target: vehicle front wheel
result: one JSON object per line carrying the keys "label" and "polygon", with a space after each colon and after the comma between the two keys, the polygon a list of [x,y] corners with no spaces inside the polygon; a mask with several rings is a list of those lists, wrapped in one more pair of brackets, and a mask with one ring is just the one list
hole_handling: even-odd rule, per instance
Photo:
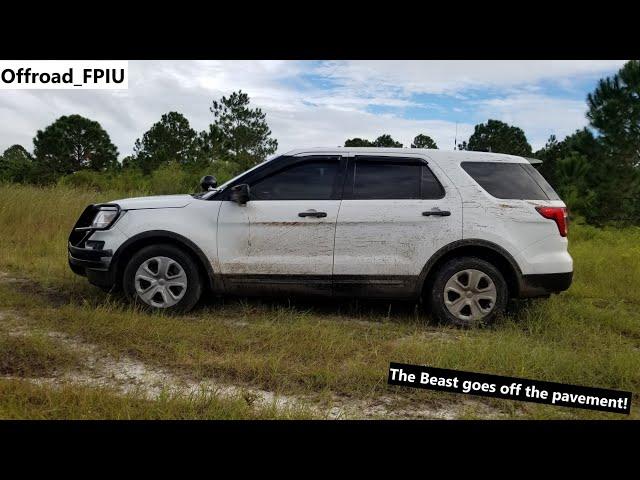
{"label": "vehicle front wheel", "polygon": [[198,301],[202,292],[202,280],[196,264],[192,258],[182,250],[172,245],[164,244],[146,246],[132,256],[124,271],[123,284],[126,295],[135,302],[151,310],[174,312],[186,312],[192,309]]}
{"label": "vehicle front wheel", "polygon": [[508,300],[508,289],[505,279],[499,270],[490,263],[482,259],[474,257],[463,257],[450,260],[439,269],[429,291],[425,292],[432,314],[438,321],[464,327],[472,327],[491,323],[505,310]]}

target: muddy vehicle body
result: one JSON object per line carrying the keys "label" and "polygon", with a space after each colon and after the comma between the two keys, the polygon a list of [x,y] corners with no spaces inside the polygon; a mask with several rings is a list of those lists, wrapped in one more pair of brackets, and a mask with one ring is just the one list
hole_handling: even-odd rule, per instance
{"label": "muddy vehicle body", "polygon": [[69,264],[74,272],[86,276],[91,283],[108,289],[123,288],[129,297],[152,309],[188,311],[204,293],[312,295],[424,300],[438,319],[462,326],[489,322],[504,309],[509,298],[540,297],[566,290],[572,282],[573,262],[567,250],[567,213],[565,204],[527,159],[516,156],[477,152],[382,148],[297,149],[258,165],[217,188],[212,177],[202,179],[208,190],[198,194],[131,198],[86,207],[69,238]]}

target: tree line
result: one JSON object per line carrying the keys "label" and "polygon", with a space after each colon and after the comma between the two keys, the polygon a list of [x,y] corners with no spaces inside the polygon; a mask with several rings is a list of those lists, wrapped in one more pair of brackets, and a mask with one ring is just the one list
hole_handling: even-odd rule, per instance
{"label": "tree line", "polygon": [[[135,189],[136,185],[151,182],[150,190],[157,193],[196,189],[196,178],[205,173],[212,173],[223,181],[262,161],[277,150],[277,140],[273,139],[264,113],[258,108],[252,108],[247,94],[240,91],[212,102],[210,109],[213,119],[207,130],[196,133],[182,113],[168,112],[135,142],[133,154],[118,162],[118,150],[99,123],[78,115],[63,116],[36,134],[33,141],[33,155],[20,145],[10,146],[0,157],[0,181],[41,184],[62,183],[102,188],[106,182],[118,189]],[[461,150],[496,152],[538,158],[544,162],[538,168],[569,206],[572,212],[595,224],[617,221],[640,223],[640,61],[634,60],[626,63],[615,75],[602,79],[587,99],[588,128],[580,129],[560,141],[553,134],[542,149],[534,152],[521,128],[493,119],[475,126],[471,136],[456,147]],[[383,134],[374,139],[352,138],[345,140],[344,147],[403,147],[390,134]],[[413,139],[410,148],[438,148],[435,141],[422,132]]]}
{"label": "tree line", "polygon": [[105,179],[115,175],[139,178],[152,175],[159,170],[169,168],[176,171],[197,172],[212,168],[220,170],[222,177],[230,177],[262,161],[277,150],[277,140],[271,138],[271,132],[266,121],[266,114],[259,108],[251,108],[249,97],[245,92],[239,91],[215,101],[209,107],[214,119],[206,131],[196,132],[183,114],[174,111],[166,113],[140,138],[135,141],[133,154],[118,161],[118,150],[103,127],[97,122],[78,115],[62,116],[44,129],[37,132],[33,140],[33,155],[20,145],[10,146],[0,157],[0,181],[46,185],[57,182],[77,184],[99,177],[90,173],[103,173]]}

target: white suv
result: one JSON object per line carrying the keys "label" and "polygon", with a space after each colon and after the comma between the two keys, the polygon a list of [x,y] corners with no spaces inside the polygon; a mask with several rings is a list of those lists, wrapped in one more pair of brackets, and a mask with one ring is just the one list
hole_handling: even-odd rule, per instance
{"label": "white suv", "polygon": [[425,299],[436,319],[464,326],[489,322],[504,309],[509,298],[544,296],[566,290],[572,281],[573,261],[567,250],[567,214],[565,204],[527,159],[515,156],[478,152],[380,148],[299,149],[260,164],[217,188],[212,177],[203,178],[205,193],[134,198],[86,207],[69,238],[69,263],[74,272],[87,276],[91,283],[109,289],[121,287],[129,297],[153,309],[188,312],[206,290],[213,293],[348,296]]}

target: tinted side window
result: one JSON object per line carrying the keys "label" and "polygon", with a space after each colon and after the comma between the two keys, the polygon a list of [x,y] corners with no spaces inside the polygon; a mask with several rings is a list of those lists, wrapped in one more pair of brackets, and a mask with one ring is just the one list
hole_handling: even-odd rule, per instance
{"label": "tinted side window", "polygon": [[515,163],[477,162],[462,162],[461,166],[479,185],[491,195],[497,198],[506,199],[541,200],[548,200],[549,197],[525,167],[530,165]]}
{"label": "tinted side window", "polygon": [[533,165],[529,164],[523,164],[523,168],[530,174],[539,185],[549,198],[549,200],[560,200],[560,198],[553,188],[542,175]]}
{"label": "tinted side window", "polygon": [[336,159],[317,160],[309,161],[286,168],[254,183],[251,186],[251,198],[255,200],[327,200],[332,198],[333,187],[340,162]]}
{"label": "tinted side window", "polygon": [[422,165],[422,172],[421,199],[439,199],[444,197],[445,193],[444,189],[438,180],[430,169],[426,165]]}
{"label": "tinted side window", "polygon": [[360,160],[355,162],[353,173],[352,194],[351,198],[356,199],[420,199],[421,165],[417,163],[392,162]]}
{"label": "tinted side window", "polygon": [[[407,161],[397,160],[391,161],[367,159],[357,159],[351,170],[347,181],[350,185],[351,193],[349,198],[356,199],[439,199],[444,197],[444,189],[431,170],[423,162],[412,160]],[[345,193],[349,196],[349,187]]]}

